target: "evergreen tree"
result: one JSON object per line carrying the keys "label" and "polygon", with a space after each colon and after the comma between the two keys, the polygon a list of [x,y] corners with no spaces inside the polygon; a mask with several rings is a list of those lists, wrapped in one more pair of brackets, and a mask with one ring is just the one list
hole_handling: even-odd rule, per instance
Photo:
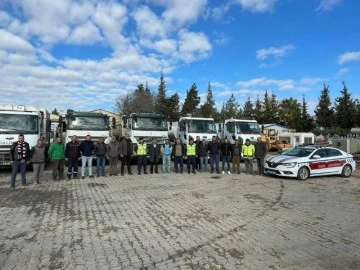
{"label": "evergreen tree", "polygon": [[275,93],[272,93],[271,97],[269,100],[269,105],[268,109],[269,113],[268,115],[269,119],[269,123],[278,123],[279,121],[279,105],[277,100],[276,97]]}
{"label": "evergreen tree", "polygon": [[336,126],[344,130],[344,133],[349,133],[350,129],[354,127],[356,122],[356,116],[357,114],[356,105],[355,101],[351,98],[351,94],[349,93],[344,81],[343,84],[343,90],[340,91],[342,95],[341,97],[337,97],[335,100],[335,118]]}
{"label": "evergreen tree", "polygon": [[270,107],[270,101],[267,90],[266,90],[264,95],[263,108],[263,113],[264,119],[262,120],[266,123],[268,123],[272,122],[272,117]]}
{"label": "evergreen tree", "polygon": [[179,96],[176,92],[174,95],[170,96],[167,100],[167,106],[168,110],[166,115],[168,119],[168,121],[174,122],[178,120],[179,118],[179,110],[180,112],[179,103]]}
{"label": "evergreen tree", "polygon": [[314,121],[309,114],[307,110],[307,101],[306,103],[305,98],[303,95],[302,106],[300,123],[300,127],[299,131],[304,132],[309,132],[313,130],[314,130],[315,126]]}
{"label": "evergreen tree", "polygon": [[58,115],[59,115],[59,114],[56,108],[51,112],[51,114]]}
{"label": "evergreen tree", "polygon": [[332,107],[331,108],[331,103],[329,93],[329,86],[324,85],[324,87],[319,98],[319,102],[315,109],[316,123],[318,126],[324,130],[324,134],[326,137],[328,133],[331,128],[333,123],[334,111]]}
{"label": "evergreen tree", "polygon": [[242,118],[249,119],[254,119],[254,105],[251,101],[249,97],[248,98],[244,105],[242,113]]}
{"label": "evergreen tree", "polygon": [[154,109],[155,112],[160,114],[167,115],[168,110],[167,105],[166,91],[167,91],[166,85],[162,71],[161,73],[160,80],[158,88],[158,91],[155,104]]}
{"label": "evergreen tree", "polygon": [[301,107],[301,105],[296,99],[292,98],[287,98],[283,100],[282,100],[279,105],[279,113],[280,123],[294,129],[299,130],[300,130]]}
{"label": "evergreen tree", "polygon": [[257,99],[255,103],[254,115],[255,119],[258,123],[265,124],[264,119],[263,111],[263,107],[262,103],[259,98],[258,96]]}
{"label": "evergreen tree", "polygon": [[146,91],[143,84],[139,84],[136,89],[132,92],[125,95],[120,96],[116,99],[116,103],[115,105],[119,114],[123,114],[128,115],[132,113],[152,112],[153,108],[153,97],[150,91]]}
{"label": "evergreen tree", "polygon": [[237,118],[239,111],[239,104],[236,100],[233,94],[232,94],[230,98],[223,104],[221,112],[221,116],[222,120],[233,118]]}
{"label": "evergreen tree", "polygon": [[360,127],[360,104],[359,100],[355,100],[357,111],[356,118],[355,127]]}
{"label": "evergreen tree", "polygon": [[199,106],[200,100],[200,96],[199,98],[197,87],[195,83],[193,83],[193,84],[191,87],[187,92],[187,93],[182,109],[181,114],[184,115],[190,114],[194,116],[196,116],[198,112],[197,109],[198,104]]}
{"label": "evergreen tree", "polygon": [[216,118],[218,113],[217,112],[215,101],[214,97],[213,96],[211,85],[212,84],[208,83],[207,93],[206,95],[205,102],[201,107],[201,116],[204,117],[211,117]]}

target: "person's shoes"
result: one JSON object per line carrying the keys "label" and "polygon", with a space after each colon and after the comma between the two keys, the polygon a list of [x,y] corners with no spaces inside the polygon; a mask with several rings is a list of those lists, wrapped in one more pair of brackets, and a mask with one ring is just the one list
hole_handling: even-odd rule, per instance
{"label": "person's shoes", "polygon": [[93,175],[89,175],[90,178],[94,178],[94,176]]}
{"label": "person's shoes", "polygon": [[15,188],[15,185],[11,185],[10,188],[13,189]]}
{"label": "person's shoes", "polygon": [[121,176],[124,176],[124,173],[121,173]]}
{"label": "person's shoes", "polygon": [[141,175],[140,171],[139,173],[138,171],[138,175]]}
{"label": "person's shoes", "polygon": [[112,176],[114,174],[110,173],[109,176]]}
{"label": "person's shoes", "polygon": [[151,174],[153,174],[152,170],[150,173]]}
{"label": "person's shoes", "polygon": [[154,172],[157,174],[159,174],[159,172],[157,171]]}
{"label": "person's shoes", "polygon": [[220,174],[220,171],[217,171],[218,174]]}
{"label": "person's shoes", "polygon": [[215,172],[214,171],[210,171],[211,174]]}
{"label": "person's shoes", "polygon": [[106,174],[102,174],[103,177],[106,177]]}
{"label": "person's shoes", "polygon": [[[97,177],[100,177],[100,174],[97,174]],[[90,175],[90,177],[91,177],[91,176]]]}
{"label": "person's shoes", "polygon": [[22,186],[27,186],[27,183],[22,183]]}
{"label": "person's shoes", "polygon": [[191,172],[194,174],[196,174],[196,171],[194,170]]}
{"label": "person's shoes", "polygon": [[85,179],[85,176],[82,176],[81,179]]}
{"label": "person's shoes", "polygon": [[39,184],[40,183],[38,179],[36,182],[36,184]]}
{"label": "person's shoes", "polygon": [[222,171],[222,174],[225,174],[225,171]]}
{"label": "person's shoes", "polygon": [[146,172],[144,172],[144,174],[149,174]]}
{"label": "person's shoes", "polygon": [[231,174],[231,172],[229,171],[226,173]]}
{"label": "person's shoes", "polygon": [[133,175],[133,173],[129,172],[128,175]]}

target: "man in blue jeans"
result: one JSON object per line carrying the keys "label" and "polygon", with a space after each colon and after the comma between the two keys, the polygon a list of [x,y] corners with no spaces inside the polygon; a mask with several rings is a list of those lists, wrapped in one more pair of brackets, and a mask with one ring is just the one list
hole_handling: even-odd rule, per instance
{"label": "man in blue jeans", "polygon": [[180,139],[176,139],[176,141],[172,148],[172,155],[174,159],[174,165],[175,173],[179,173],[179,164],[180,166],[180,172],[182,175],[184,166],[183,162],[183,158],[184,158],[186,154],[186,150],[185,146],[181,143]]}
{"label": "man in blue jeans", "polygon": [[210,165],[211,169],[210,173],[214,173],[214,169],[216,169],[216,171],[219,175],[220,174],[219,165],[219,154],[221,149],[220,142],[218,141],[216,136],[212,136],[212,141],[208,143],[208,148],[210,159]]}
{"label": "man in blue jeans", "polygon": [[30,162],[31,157],[31,153],[30,148],[28,143],[24,141],[24,136],[23,134],[19,134],[18,139],[18,141],[13,143],[10,149],[10,161],[12,165],[11,184],[11,188],[15,188],[15,185],[16,175],[20,167],[20,169],[22,182],[22,185],[26,185],[26,167]]}
{"label": "man in blue jeans", "polygon": [[82,179],[85,179],[85,170],[86,164],[88,165],[88,169],[89,177],[92,178],[94,177],[92,173],[92,157],[94,149],[94,144],[91,140],[91,136],[89,135],[87,135],[85,141],[81,142],[80,147],[80,151],[82,155],[82,164],[81,173]]}
{"label": "man in blue jeans", "polygon": [[163,173],[170,173],[171,162],[171,158],[170,156],[172,151],[172,147],[169,141],[169,139],[166,139],[164,144],[161,149],[162,157],[162,163],[163,161],[162,169]]}

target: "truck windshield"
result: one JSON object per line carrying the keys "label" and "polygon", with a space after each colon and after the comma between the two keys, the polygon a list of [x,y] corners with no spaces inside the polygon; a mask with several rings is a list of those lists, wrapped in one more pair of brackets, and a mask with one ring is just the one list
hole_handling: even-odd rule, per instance
{"label": "truck windshield", "polygon": [[86,116],[83,116],[79,117],[70,117],[68,123],[69,123],[68,128],[69,129],[82,130],[109,130],[109,120],[107,116],[105,117],[96,117]]}
{"label": "truck windshield", "polygon": [[152,130],[163,131],[168,130],[168,128],[166,118],[160,117],[161,118],[147,117],[135,117],[137,118],[133,119],[133,129],[138,130]]}
{"label": "truck windshield", "polygon": [[236,123],[237,127],[237,133],[240,134],[260,134],[261,132],[259,126],[257,122],[251,122],[241,121],[243,122],[238,122]]}
{"label": "truck windshield", "polygon": [[201,120],[195,119],[193,120],[189,120],[189,132],[192,133],[216,133],[216,126],[214,121],[212,120]]}
{"label": "truck windshield", "polygon": [[27,134],[37,134],[38,132],[38,116],[36,115],[11,114],[10,114],[0,114],[0,133],[3,134],[14,134],[12,133],[20,134],[18,133]]}

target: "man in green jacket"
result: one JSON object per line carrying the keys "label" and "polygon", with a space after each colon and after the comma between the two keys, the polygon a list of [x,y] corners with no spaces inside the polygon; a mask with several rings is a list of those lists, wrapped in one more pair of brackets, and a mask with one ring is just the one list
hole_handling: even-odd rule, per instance
{"label": "man in green jacket", "polygon": [[55,141],[50,145],[48,152],[49,157],[52,162],[53,168],[52,173],[54,182],[55,181],[57,180],[57,176],[59,176],[58,180],[63,180],[64,178],[64,156],[65,158],[64,150],[64,146],[63,146],[61,137],[57,137]]}

